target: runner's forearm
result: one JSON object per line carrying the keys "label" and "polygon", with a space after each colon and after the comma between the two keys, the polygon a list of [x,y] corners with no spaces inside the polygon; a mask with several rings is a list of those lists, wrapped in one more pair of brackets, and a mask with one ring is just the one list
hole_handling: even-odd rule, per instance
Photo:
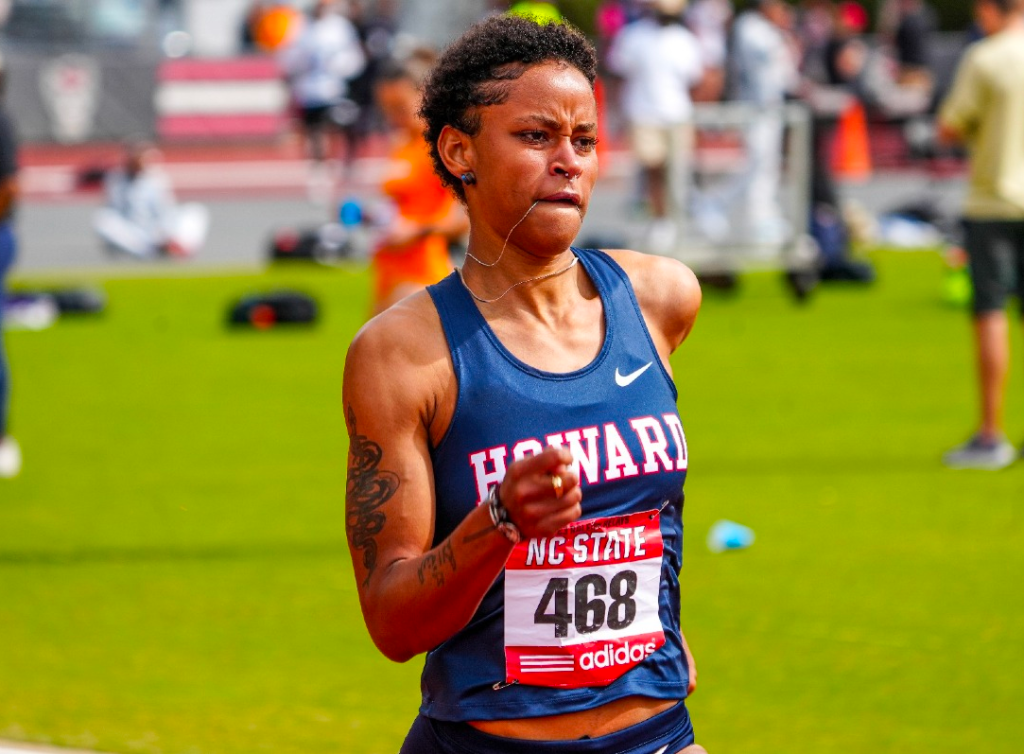
{"label": "runner's forearm", "polygon": [[383,654],[395,661],[404,662],[439,645],[467,625],[490,587],[501,572],[512,549],[512,543],[493,527],[487,507],[482,505],[469,514],[450,536],[437,546],[418,557],[397,559],[384,565],[361,592],[363,613],[372,638]]}

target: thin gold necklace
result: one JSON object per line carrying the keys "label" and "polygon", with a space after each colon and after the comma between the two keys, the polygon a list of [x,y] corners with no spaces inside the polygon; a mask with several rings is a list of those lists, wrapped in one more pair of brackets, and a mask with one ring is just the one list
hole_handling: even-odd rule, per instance
{"label": "thin gold necklace", "polygon": [[[576,255],[572,253],[572,260],[561,269],[557,269],[552,273],[541,275],[514,283],[507,288],[496,298],[484,298],[477,296],[469,286],[462,274],[462,267],[456,267],[463,288],[475,299],[481,303],[493,303],[502,299],[510,291],[514,288],[550,278],[566,273],[581,259]],[[497,259],[492,262],[486,262],[467,251],[465,255],[478,264],[485,267],[497,267],[505,253],[505,247],[509,246],[509,241],[516,229],[535,207],[541,203],[540,199],[530,205],[519,221],[512,226],[499,254]]]}
{"label": "thin gold necklace", "polygon": [[536,200],[531,205],[524,215],[512,226],[507,235],[497,259],[492,263],[485,262],[467,250],[466,256],[484,267],[489,268],[495,267],[500,263],[509,241],[512,234],[519,225],[526,220],[527,217],[540,202],[540,200]]}
{"label": "thin gold necklace", "polygon": [[573,260],[566,266],[558,270],[514,283],[507,288],[497,297],[490,299],[483,298],[476,294],[468,285],[463,277],[462,268],[457,268],[459,278],[465,288],[472,298],[481,303],[486,304],[495,303],[516,287],[529,283],[543,280],[560,275],[570,270],[578,263],[579,258],[573,253]]}

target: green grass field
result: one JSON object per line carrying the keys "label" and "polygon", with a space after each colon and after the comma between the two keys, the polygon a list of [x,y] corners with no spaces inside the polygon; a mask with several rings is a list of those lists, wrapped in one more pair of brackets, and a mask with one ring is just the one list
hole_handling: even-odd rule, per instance
{"label": "green grass field", "polygon": [[[331,754],[395,752],[418,706],[418,660],[396,667],[376,652],[362,627],[343,531],[344,439],[339,385],[345,351],[366,310],[367,279],[358,271],[298,268],[246,276],[105,280],[110,310],[102,318],[63,321],[48,331],[7,335],[15,383],[13,427],[26,452],[24,474],[0,485],[0,737],[121,752]],[[1024,691],[1024,464],[1001,473],[950,472],[940,467],[940,454],[970,431],[974,398],[968,318],[940,303],[941,262],[935,254],[877,254],[881,282],[872,288],[826,288],[806,307],[793,303],[775,275],[749,276],[736,296],[708,294],[696,331],[674,360],[691,457],[686,516],[683,623],[699,661],[700,689],[690,704],[699,738],[713,754],[1021,751],[1024,720],[1017,710]],[[317,294],[325,316],[315,329],[253,333],[227,330],[222,321],[230,298],[283,285]],[[749,551],[712,555],[703,544],[707,529],[720,517],[753,526],[758,540]],[[1023,355],[1017,334],[1009,411],[1014,440],[1024,438]]]}

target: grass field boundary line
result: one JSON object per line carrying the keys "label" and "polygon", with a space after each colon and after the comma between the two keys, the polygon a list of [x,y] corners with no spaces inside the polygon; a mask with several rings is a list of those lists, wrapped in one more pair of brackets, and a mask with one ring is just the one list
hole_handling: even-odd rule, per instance
{"label": "grass field boundary line", "polygon": [[149,562],[202,561],[329,558],[347,556],[347,545],[343,540],[323,542],[270,544],[256,543],[240,545],[215,545],[187,548],[183,547],[89,548],[74,550],[45,552],[19,551],[0,553],[0,567],[13,566],[65,566]]}
{"label": "grass field boundary line", "polygon": [[124,280],[167,279],[204,279],[245,275],[262,275],[274,268],[282,270],[297,269],[314,269],[335,274],[361,274],[368,267],[366,262],[355,260],[329,265],[321,265],[311,262],[287,262],[277,265],[262,262],[258,263],[211,264],[195,263],[185,267],[167,265],[142,268],[131,266],[108,266],[37,268],[15,272],[9,279],[10,286],[14,287],[49,282],[66,284],[72,278],[82,283]]}
{"label": "grass field boundary line", "polygon": [[267,271],[270,265],[266,263],[236,263],[230,264],[193,262],[184,266],[171,263],[167,264],[123,265],[118,264],[77,267],[38,268],[21,271],[16,270],[9,279],[9,285],[14,286],[50,281],[58,282],[66,282],[68,278],[73,278],[86,282],[127,279],[208,278],[230,276],[242,274],[261,274]]}

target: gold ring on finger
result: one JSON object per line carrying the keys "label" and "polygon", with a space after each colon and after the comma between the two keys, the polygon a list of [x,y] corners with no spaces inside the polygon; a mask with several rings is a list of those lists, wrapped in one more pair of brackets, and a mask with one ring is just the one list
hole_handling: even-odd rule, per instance
{"label": "gold ring on finger", "polygon": [[556,497],[560,498],[563,493],[563,480],[559,474],[551,474],[551,480],[554,493]]}

